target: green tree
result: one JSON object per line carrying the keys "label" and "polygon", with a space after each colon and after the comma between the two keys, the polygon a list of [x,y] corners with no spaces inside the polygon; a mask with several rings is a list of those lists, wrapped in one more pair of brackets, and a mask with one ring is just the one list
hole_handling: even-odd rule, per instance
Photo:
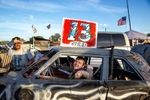
{"label": "green tree", "polygon": [[150,36],[150,33],[147,33],[147,36]]}
{"label": "green tree", "polygon": [[51,41],[59,41],[61,37],[62,36],[58,33],[55,33],[55,35],[52,35],[50,38]]}

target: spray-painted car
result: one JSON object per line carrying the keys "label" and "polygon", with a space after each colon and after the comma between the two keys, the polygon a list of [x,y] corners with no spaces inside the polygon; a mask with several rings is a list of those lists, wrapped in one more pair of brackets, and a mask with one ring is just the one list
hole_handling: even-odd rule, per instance
{"label": "spray-painted car", "polygon": [[[149,100],[150,90],[150,69],[148,65],[142,57],[135,53],[129,51],[123,50],[111,49],[81,48],[75,47],[77,48],[65,47],[54,47],[48,51],[48,56],[49,54],[50,59],[40,66],[31,66],[23,70],[19,71],[11,71],[7,74],[1,77],[0,99],[3,100]],[[71,67],[72,60],[69,58],[73,59],[78,56],[82,56],[86,58],[86,62],[92,66],[93,66],[93,74],[91,79],[69,79],[69,74],[71,71]],[[54,62],[58,59],[60,59],[62,67],[54,67]],[[48,68],[49,70],[44,76],[42,73],[47,70]]]}

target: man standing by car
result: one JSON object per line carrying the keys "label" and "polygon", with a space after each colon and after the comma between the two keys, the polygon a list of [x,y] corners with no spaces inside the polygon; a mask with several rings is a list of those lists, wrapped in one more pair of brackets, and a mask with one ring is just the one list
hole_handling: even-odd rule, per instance
{"label": "man standing by car", "polygon": [[21,39],[18,37],[14,37],[12,40],[13,44],[13,48],[11,49],[9,49],[8,54],[9,56],[10,54],[13,58],[12,63],[13,67],[16,67],[14,68],[19,67],[20,68],[26,66],[26,63],[32,58],[33,58],[32,54],[31,53],[27,48],[23,47],[22,47],[21,43]]}
{"label": "man standing by car", "polygon": [[86,70],[85,66],[85,62],[86,62],[84,58],[80,56],[78,56],[75,60],[73,64],[73,71],[70,76],[70,78],[74,79],[72,78],[79,79],[90,79],[91,77],[90,78],[90,73]]}

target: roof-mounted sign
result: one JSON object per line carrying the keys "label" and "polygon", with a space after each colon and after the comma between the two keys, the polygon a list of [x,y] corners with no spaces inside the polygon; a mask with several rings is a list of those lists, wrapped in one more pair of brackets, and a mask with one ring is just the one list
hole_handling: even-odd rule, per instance
{"label": "roof-mounted sign", "polygon": [[68,18],[63,18],[62,34],[61,45],[62,46],[77,47],[87,47],[96,48],[97,44],[97,24],[96,22],[92,22],[83,20],[72,19]]}

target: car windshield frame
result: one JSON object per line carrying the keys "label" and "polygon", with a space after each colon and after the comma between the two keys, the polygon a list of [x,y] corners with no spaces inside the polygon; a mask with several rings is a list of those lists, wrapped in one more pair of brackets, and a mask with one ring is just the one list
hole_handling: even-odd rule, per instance
{"label": "car windshield frame", "polygon": [[[28,71],[33,68],[35,68],[40,67],[39,68],[35,73],[40,71],[38,70],[42,68],[43,70],[42,66],[46,64],[45,62],[43,65],[39,67],[39,66],[36,66],[33,64],[26,69],[22,71],[23,76],[27,71]],[[46,55],[52,56],[50,57],[52,58],[57,52],[57,50],[56,50],[52,48],[53,49],[48,50]],[[47,61],[46,61],[47,63],[50,59]],[[35,62],[34,61],[34,63],[35,63]],[[45,67],[44,68],[45,70]],[[33,74],[33,76],[34,76],[34,75]]]}
{"label": "car windshield frame", "polygon": [[46,69],[49,67],[51,67],[51,64],[57,59],[60,54],[59,52],[55,52],[55,54],[47,61],[41,66],[40,67],[34,74],[33,76],[35,77],[39,77],[40,76],[40,72],[41,73]]}

